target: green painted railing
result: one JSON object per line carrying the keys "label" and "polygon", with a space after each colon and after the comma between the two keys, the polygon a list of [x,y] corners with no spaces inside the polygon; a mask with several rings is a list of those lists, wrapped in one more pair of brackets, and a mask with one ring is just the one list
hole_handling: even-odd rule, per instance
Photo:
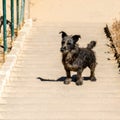
{"label": "green painted railing", "polygon": [[12,43],[14,40],[14,0],[11,0],[11,45],[12,47]]}
{"label": "green painted railing", "polygon": [[4,0],[2,1],[3,9],[3,41],[4,45],[3,43],[4,47],[4,51],[3,58],[5,62],[5,56],[7,52],[7,36],[6,23],[6,0]]}
{"label": "green painted railing", "polygon": [[16,0],[16,5],[17,17],[16,16],[17,20],[16,19],[17,23],[17,32],[16,30],[18,36],[19,27],[20,21],[19,23],[20,19],[19,15],[20,17],[19,12],[20,14],[19,9],[19,4],[20,0]]}
{"label": "green painted railing", "polygon": [[[8,1],[6,0],[2,0],[3,20],[3,44],[4,54],[4,58],[5,60],[5,55],[6,55],[8,50],[8,46],[7,43],[8,45],[7,38],[7,28],[6,30],[7,24],[7,11],[8,7],[7,9],[6,4],[8,2],[10,2],[10,9],[11,13],[10,11],[11,16],[11,20],[9,26],[10,24],[11,32],[11,47],[12,49],[12,45],[14,41],[15,37],[15,35],[18,36],[19,32],[19,31],[23,25],[24,24],[25,8],[26,1],[27,1],[27,3],[29,3],[28,1],[30,0],[13,0]],[[14,20],[15,22],[16,20],[16,25],[15,24]],[[16,5],[16,10],[15,8]],[[16,17],[15,15],[16,12]],[[16,28],[14,27],[16,26]]]}

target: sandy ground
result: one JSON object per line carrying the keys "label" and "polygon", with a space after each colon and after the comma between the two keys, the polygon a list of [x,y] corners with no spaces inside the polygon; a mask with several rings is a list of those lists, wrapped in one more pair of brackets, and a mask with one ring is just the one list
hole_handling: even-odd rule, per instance
{"label": "sandy ground", "polygon": [[[120,19],[120,0],[27,0],[31,2],[30,9],[30,16],[35,20],[39,20],[42,22],[80,22],[113,22],[113,19],[117,17],[118,18]],[[9,20],[10,16],[10,1],[7,1],[7,17]],[[2,13],[2,0],[0,0],[0,16]],[[16,5],[16,3],[14,4]],[[16,6],[14,7],[16,8]]]}
{"label": "sandy ground", "polygon": [[115,17],[120,18],[120,0],[31,0],[31,9],[30,14],[31,12],[31,16],[34,20],[38,19],[42,22],[112,22]]}

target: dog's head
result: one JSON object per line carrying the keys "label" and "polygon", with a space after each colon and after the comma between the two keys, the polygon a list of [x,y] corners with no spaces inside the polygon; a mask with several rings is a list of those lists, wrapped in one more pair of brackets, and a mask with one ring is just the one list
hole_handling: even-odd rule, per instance
{"label": "dog's head", "polygon": [[79,35],[68,35],[63,31],[60,32],[60,33],[62,36],[61,49],[59,50],[63,53],[67,53],[74,49],[77,41],[80,40],[78,39],[82,37]]}

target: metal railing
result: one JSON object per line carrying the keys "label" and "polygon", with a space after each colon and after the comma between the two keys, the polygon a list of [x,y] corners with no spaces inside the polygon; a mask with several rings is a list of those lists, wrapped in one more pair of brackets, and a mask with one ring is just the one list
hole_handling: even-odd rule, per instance
{"label": "metal railing", "polygon": [[[22,27],[24,25],[25,9],[26,1],[28,5],[29,4],[29,0],[12,0],[8,1],[6,0],[2,0],[2,12],[3,16],[2,14],[3,22],[2,20],[3,28],[3,50],[4,48],[3,52],[4,50],[3,57],[3,58],[5,62],[5,57],[8,51],[7,38],[7,28],[6,30],[7,26],[7,25],[9,21],[9,24],[11,36],[11,43],[10,41],[11,49],[16,35],[17,37],[19,32],[19,31]],[[7,20],[7,11],[8,7],[7,9],[6,4],[8,2],[10,2],[10,17],[11,17],[10,21]],[[16,17],[15,15],[16,12]],[[15,7],[16,5],[16,9]]]}

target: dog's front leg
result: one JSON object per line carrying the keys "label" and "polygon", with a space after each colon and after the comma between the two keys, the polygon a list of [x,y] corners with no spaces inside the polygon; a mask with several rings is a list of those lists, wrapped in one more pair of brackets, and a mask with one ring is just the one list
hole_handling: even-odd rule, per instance
{"label": "dog's front leg", "polygon": [[82,76],[81,78],[82,74],[82,71],[84,70],[78,70],[77,72],[77,76],[76,85],[82,85],[83,83]]}
{"label": "dog's front leg", "polygon": [[64,84],[70,84],[71,80],[71,75],[69,70],[66,70],[66,74],[67,78],[65,79]]}

